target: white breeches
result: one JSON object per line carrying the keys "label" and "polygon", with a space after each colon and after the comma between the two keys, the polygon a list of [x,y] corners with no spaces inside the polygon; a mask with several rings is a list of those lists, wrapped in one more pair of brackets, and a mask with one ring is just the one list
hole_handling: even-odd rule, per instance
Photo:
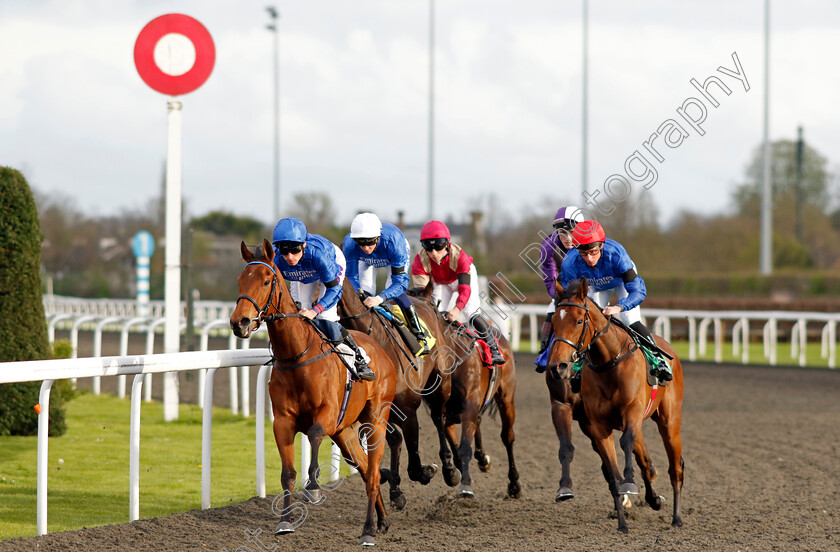
{"label": "white breeches", "polygon": [[[326,288],[321,281],[316,281],[308,283],[302,283],[298,281],[290,280],[288,282],[290,295],[294,301],[299,301],[302,307],[310,309],[325,295]],[[338,278],[340,287],[343,283],[346,271],[346,261],[341,249],[333,244],[336,250],[336,260],[340,267]],[[340,319],[337,314],[337,304],[315,317],[336,322]]]}
{"label": "white breeches", "polygon": [[[588,296],[594,300],[603,308],[609,304],[610,297],[614,292],[619,300],[629,296],[623,285],[610,289],[599,291],[589,288]],[[619,313],[621,319],[627,326],[636,322],[641,322],[641,308],[637,306],[628,311],[623,311]]]}
{"label": "white breeches", "polygon": [[[434,284],[433,292],[432,296],[435,301],[439,301],[438,305],[441,312],[448,312],[455,307],[459,294],[457,290],[458,286],[458,279],[448,284]],[[468,322],[472,316],[480,311],[480,303],[477,272],[474,264],[470,264],[470,282],[471,294],[466,304],[459,315],[459,320],[464,323]]]}

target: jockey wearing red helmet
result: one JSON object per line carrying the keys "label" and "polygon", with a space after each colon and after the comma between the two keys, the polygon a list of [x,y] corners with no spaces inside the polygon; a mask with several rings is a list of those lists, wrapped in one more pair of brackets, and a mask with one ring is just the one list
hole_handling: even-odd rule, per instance
{"label": "jockey wearing red helmet", "polygon": [[[670,381],[673,377],[668,364],[659,352],[649,330],[641,321],[641,314],[639,306],[646,296],[646,288],[643,279],[637,274],[636,267],[623,247],[617,242],[607,238],[602,225],[595,220],[579,222],[572,232],[572,238],[576,245],[576,250],[570,251],[563,263],[561,269],[560,284],[565,288],[573,281],[583,278],[587,281],[589,291],[588,295],[600,305],[607,305],[602,309],[605,316],[618,315],[625,324],[629,326],[653,345],[651,349],[662,361],[655,375],[662,381]],[[619,298],[615,305],[608,304],[613,293]]]}
{"label": "jockey wearing red helmet", "polygon": [[464,318],[487,343],[490,348],[494,364],[503,364],[505,360],[498,350],[497,344],[480,312],[479,298],[477,286],[477,274],[472,257],[451,241],[451,234],[444,222],[432,220],[421,228],[421,240],[422,250],[415,256],[411,268],[412,288],[424,288],[431,281],[434,287],[433,294],[446,314],[446,318],[451,321],[457,320],[462,312]]}

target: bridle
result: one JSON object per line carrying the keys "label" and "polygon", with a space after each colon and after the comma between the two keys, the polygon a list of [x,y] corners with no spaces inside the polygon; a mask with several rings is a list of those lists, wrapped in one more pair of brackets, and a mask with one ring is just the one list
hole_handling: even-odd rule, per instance
{"label": "bridle", "polygon": [[[249,302],[257,309],[258,313],[255,318],[256,324],[254,331],[258,328],[263,321],[269,322],[289,318],[298,318],[310,323],[317,333],[320,333],[317,327],[306,317],[296,312],[292,313],[280,313],[280,304],[282,296],[282,289],[279,288],[279,279],[275,268],[267,263],[260,261],[253,261],[246,264],[245,268],[251,265],[257,264],[265,266],[272,272],[271,290],[265,303],[262,307],[250,296],[246,294],[242,294],[237,298],[236,303],[243,299]],[[308,364],[329,354],[329,351],[307,361],[290,366],[282,368],[277,367],[275,363],[282,363],[294,361],[300,359],[308,353],[316,340],[314,334],[304,351],[292,357],[286,358],[273,358],[276,368],[287,370],[293,369]],[[268,314],[268,310],[273,306],[276,313],[272,314]],[[272,304],[275,293],[277,289],[277,297],[276,302]]]}
{"label": "bridle", "polygon": [[570,345],[574,350],[572,358],[573,363],[577,362],[581,360],[594,371],[598,372],[602,372],[614,367],[631,354],[640,346],[634,341],[634,346],[623,354],[620,353],[605,363],[600,365],[595,365],[591,362],[589,353],[592,346],[596,341],[606,334],[612,323],[612,316],[607,317],[607,323],[603,329],[595,333],[593,324],[593,334],[588,344],[584,346],[584,342],[589,329],[589,324],[591,320],[591,314],[588,307],[589,303],[588,298],[584,298],[584,304],[567,301],[556,303],[556,307],[564,306],[580,308],[585,311],[582,331],[577,343],[563,337],[555,336],[552,341],[549,348],[549,356],[555,344],[559,341]]}
{"label": "bridle", "polygon": [[[266,319],[268,309],[272,306],[272,302],[278,282],[278,278],[276,269],[267,263],[260,261],[253,261],[246,264],[245,269],[249,266],[257,264],[265,266],[272,272],[271,289],[265,304],[261,307],[252,297],[246,294],[242,294],[237,298],[236,303],[243,299],[248,301],[254,306],[258,313],[255,319],[257,326],[253,329],[257,329],[262,321]],[[275,305],[275,310],[279,312],[280,298],[279,294]]]}

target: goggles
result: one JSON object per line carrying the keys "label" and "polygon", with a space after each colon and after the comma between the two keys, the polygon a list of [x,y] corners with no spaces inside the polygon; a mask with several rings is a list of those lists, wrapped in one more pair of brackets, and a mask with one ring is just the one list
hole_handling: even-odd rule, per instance
{"label": "goggles", "polygon": [[290,254],[296,254],[301,252],[303,248],[303,243],[297,242],[286,241],[283,241],[275,243],[275,247],[280,255],[283,256]]}
{"label": "goggles", "polygon": [[430,239],[421,240],[421,244],[424,250],[429,251],[435,250],[436,251],[441,251],[447,247],[449,240],[445,238],[432,238]]}
{"label": "goggles", "polygon": [[564,220],[557,221],[553,223],[553,228],[556,230],[560,230],[570,232],[573,230],[576,224],[575,222],[567,219],[562,219]]}
{"label": "goggles", "polygon": [[377,244],[379,240],[379,237],[375,237],[371,238],[353,238],[354,242],[360,247],[372,246]]}

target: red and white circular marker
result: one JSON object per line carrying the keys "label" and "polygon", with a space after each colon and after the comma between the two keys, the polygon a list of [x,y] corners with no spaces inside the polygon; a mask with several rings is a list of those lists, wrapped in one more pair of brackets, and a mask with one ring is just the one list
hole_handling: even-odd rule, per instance
{"label": "red and white circular marker", "polygon": [[215,61],[215,48],[211,35],[203,25],[194,18],[181,14],[167,14],[153,19],[142,29],[135,43],[134,54],[136,68],[143,81],[153,89],[164,94],[175,96],[192,92],[201,86],[211,74]]}

